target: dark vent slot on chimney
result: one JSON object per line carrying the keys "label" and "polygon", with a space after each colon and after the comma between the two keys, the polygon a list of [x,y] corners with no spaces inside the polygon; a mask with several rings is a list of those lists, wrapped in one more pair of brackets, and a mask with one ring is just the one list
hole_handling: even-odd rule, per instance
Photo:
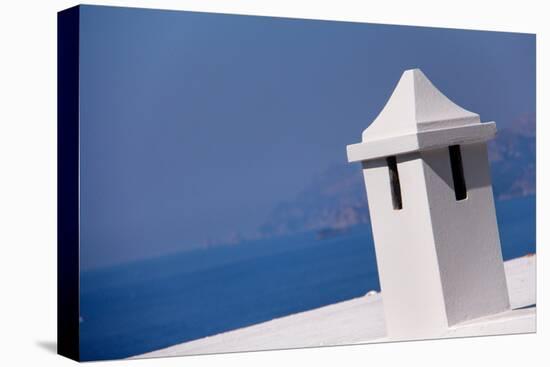
{"label": "dark vent slot on chimney", "polygon": [[454,145],[449,147],[449,152],[452,171],[453,182],[454,184],[455,197],[457,201],[461,200],[466,199],[467,193],[464,175],[461,153],[460,145]]}
{"label": "dark vent slot on chimney", "polygon": [[391,192],[393,208],[394,210],[398,210],[402,209],[402,201],[401,190],[398,171],[397,167],[396,156],[391,156],[386,158],[389,171],[389,175],[391,188]]}

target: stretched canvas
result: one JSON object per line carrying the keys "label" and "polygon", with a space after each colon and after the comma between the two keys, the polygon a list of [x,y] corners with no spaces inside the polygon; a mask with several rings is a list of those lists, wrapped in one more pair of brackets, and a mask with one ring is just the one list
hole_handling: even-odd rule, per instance
{"label": "stretched canvas", "polygon": [[514,33],[81,5],[58,13],[58,351],[63,355],[79,361],[190,355],[536,332],[535,259],[535,35]]}

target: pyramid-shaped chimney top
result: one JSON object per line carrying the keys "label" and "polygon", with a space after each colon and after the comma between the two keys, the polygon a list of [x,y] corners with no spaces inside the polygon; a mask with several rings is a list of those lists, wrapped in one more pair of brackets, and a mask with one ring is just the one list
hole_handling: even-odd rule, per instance
{"label": "pyramid-shaped chimney top", "polygon": [[412,69],[404,72],[395,89],[382,111],[374,121],[363,133],[363,141],[375,140],[399,135],[408,134],[435,128],[461,126],[468,124],[480,123],[479,115],[466,110],[455,104],[439,91],[431,82],[420,69]]}
{"label": "pyramid-shaped chimney top", "polygon": [[412,69],[404,72],[395,89],[382,111],[367,129],[363,131],[361,143],[348,146],[348,161],[359,161],[420,150],[435,148],[446,145],[488,140],[493,137],[496,130],[494,123],[481,123],[479,115],[464,109],[451,101],[435,87],[420,69]]}

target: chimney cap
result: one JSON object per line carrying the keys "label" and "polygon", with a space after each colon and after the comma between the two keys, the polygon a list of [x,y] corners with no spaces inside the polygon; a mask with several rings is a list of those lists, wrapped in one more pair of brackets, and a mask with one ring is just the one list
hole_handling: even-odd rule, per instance
{"label": "chimney cap", "polygon": [[448,145],[485,141],[494,137],[496,130],[495,122],[481,123],[479,115],[462,108],[450,100],[436,88],[420,69],[412,69],[404,72],[390,98],[378,116],[362,134],[362,143],[348,145],[348,158],[350,162],[361,161],[421,150],[432,149]]}

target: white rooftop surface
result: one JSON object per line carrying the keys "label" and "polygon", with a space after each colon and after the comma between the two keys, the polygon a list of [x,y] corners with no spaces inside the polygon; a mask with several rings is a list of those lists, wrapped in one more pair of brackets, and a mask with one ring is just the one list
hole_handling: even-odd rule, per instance
{"label": "white rooftop surface", "polygon": [[[343,345],[392,341],[385,337],[384,315],[382,299],[382,293],[372,294],[312,310],[283,317],[262,323],[208,337],[187,342],[131,358],[144,358],[204,354],[295,348],[335,345]],[[454,337],[530,333],[536,331],[536,306],[528,307],[536,304],[536,255],[529,255],[505,262],[505,270],[512,310],[488,317],[472,320],[453,326],[443,335],[434,337],[450,338]]]}

